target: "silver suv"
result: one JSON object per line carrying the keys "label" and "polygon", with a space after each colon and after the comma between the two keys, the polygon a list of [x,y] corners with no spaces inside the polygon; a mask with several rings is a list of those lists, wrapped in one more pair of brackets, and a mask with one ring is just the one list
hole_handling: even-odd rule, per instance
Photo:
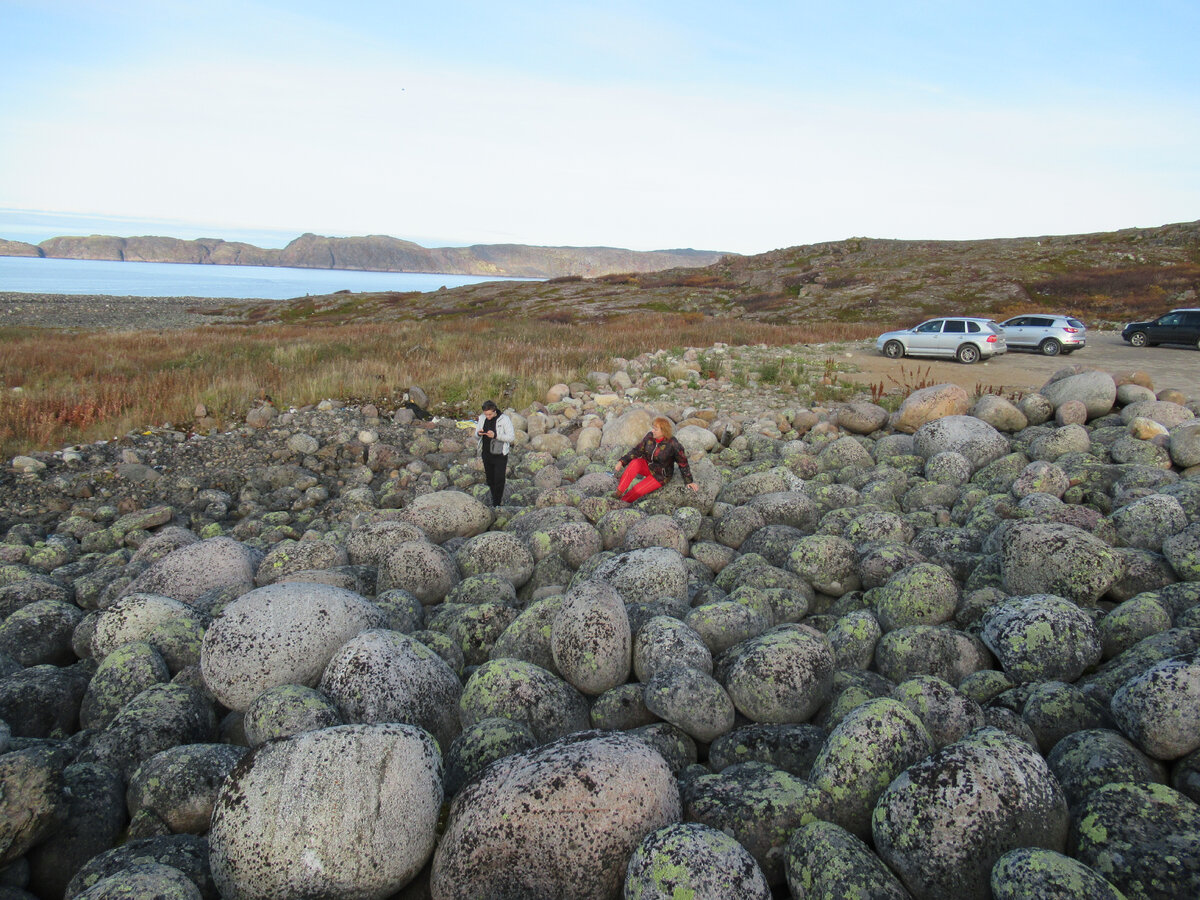
{"label": "silver suv", "polygon": [[1060,353],[1069,354],[1086,346],[1086,326],[1078,319],[1064,315],[1047,315],[1034,314],[1014,317],[1001,323],[1007,345],[1011,348],[1036,350],[1047,356],[1055,356]]}
{"label": "silver suv", "polygon": [[876,349],[889,358],[898,359],[907,356],[929,356],[954,358],[963,363],[968,364],[1005,353],[1007,349],[1002,329],[996,322],[983,318],[947,317],[927,321],[909,330],[888,332],[877,337]]}

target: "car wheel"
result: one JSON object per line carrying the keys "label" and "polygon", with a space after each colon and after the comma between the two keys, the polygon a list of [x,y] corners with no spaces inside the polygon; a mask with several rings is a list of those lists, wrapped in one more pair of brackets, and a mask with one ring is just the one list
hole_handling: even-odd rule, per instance
{"label": "car wheel", "polygon": [[958,361],[964,364],[973,364],[979,359],[980,353],[977,347],[972,344],[964,344],[958,348],[956,355]]}
{"label": "car wheel", "polygon": [[892,340],[885,343],[883,350],[884,355],[891,359],[901,359],[904,355],[904,348],[900,341]]}
{"label": "car wheel", "polygon": [[1129,338],[1130,344],[1135,347],[1145,347],[1148,343],[1146,332],[1136,331],[1131,334]]}
{"label": "car wheel", "polygon": [[1044,356],[1057,356],[1062,350],[1062,346],[1060,342],[1054,339],[1047,339],[1040,344],[1039,349]]}

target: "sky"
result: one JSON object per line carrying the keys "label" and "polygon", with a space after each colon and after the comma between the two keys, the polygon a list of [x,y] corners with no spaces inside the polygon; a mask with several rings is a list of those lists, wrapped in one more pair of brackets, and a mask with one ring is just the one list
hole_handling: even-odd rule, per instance
{"label": "sky", "polygon": [[1095,232],[1200,219],[1200,8],[1196,0],[988,2],[626,2],[286,0],[0,0],[0,237],[36,242],[57,234],[211,236],[279,247],[301,232],[335,235],[387,234],[432,246],[481,243],[707,249],[747,253],[844,238],[967,239]]}

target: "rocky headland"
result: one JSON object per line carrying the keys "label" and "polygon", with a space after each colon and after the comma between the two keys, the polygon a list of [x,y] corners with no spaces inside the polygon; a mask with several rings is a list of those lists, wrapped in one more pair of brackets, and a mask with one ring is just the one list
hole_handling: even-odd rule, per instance
{"label": "rocky headland", "polygon": [[329,237],[306,233],[279,249],[258,247],[247,243],[211,238],[188,240],[158,236],[119,237],[102,235],[53,237],[36,245],[0,239],[0,256],[13,256],[118,261],[262,266],[546,278],[562,276],[596,276],[619,272],[648,272],[677,267],[702,266],[719,261],[725,253],[687,249],[637,251],[607,247],[549,247],[509,244],[432,248],[384,235]]}
{"label": "rocky headland", "polygon": [[[234,431],[206,433],[153,428],[112,441],[10,459],[0,480],[0,897],[673,898],[1175,898],[1200,894],[1200,395],[1156,389],[1146,375],[1067,367],[1018,402],[937,384],[888,409],[865,400],[802,407],[757,384],[742,390],[702,377],[698,361],[740,351],[721,346],[621,360],[510,415],[518,431],[503,505],[490,506],[470,426],[333,401],[296,411],[257,406]],[[613,461],[645,433],[656,413],[673,419],[701,491],[674,482],[630,508],[614,498]]]}

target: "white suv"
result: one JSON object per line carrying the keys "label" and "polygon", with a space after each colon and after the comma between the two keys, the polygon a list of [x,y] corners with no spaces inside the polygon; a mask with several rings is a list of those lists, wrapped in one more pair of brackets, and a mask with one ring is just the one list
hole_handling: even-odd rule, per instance
{"label": "white suv", "polygon": [[1007,345],[1011,348],[1029,349],[1036,350],[1046,356],[1055,356],[1060,353],[1069,354],[1086,346],[1086,327],[1083,322],[1070,316],[1030,314],[1015,317],[1001,323]]}
{"label": "white suv", "polygon": [[907,356],[928,356],[954,358],[963,363],[968,364],[1005,353],[1007,348],[1001,327],[991,319],[964,317],[947,317],[927,321],[909,330],[888,332],[877,338],[876,349],[889,358],[898,359]]}

